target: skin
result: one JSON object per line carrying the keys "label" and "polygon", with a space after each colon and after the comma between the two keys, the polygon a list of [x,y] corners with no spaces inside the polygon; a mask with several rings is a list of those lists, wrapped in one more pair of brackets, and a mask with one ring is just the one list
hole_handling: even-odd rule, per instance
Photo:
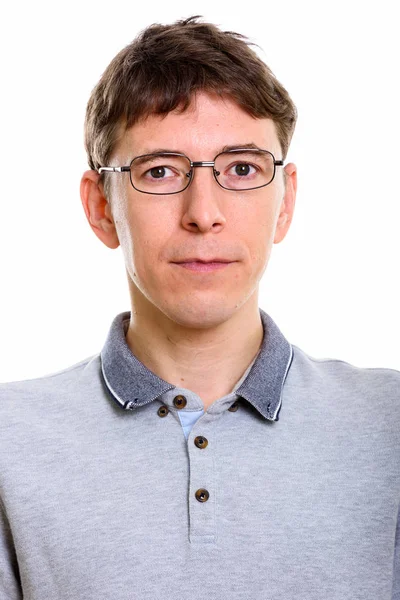
{"label": "skin", "polygon": [[[110,249],[122,246],[131,300],[131,318],[126,340],[134,355],[155,374],[174,385],[192,390],[202,399],[205,409],[217,399],[229,393],[256,355],[262,342],[263,332],[258,305],[259,283],[268,263],[273,244],[280,243],[286,235],[293,217],[297,185],[297,168],[292,162],[283,167],[278,167],[273,182],[264,188],[237,192],[223,189],[215,182],[211,168],[196,168],[191,186],[179,194],[160,196],[142,194],[131,187],[128,173],[106,175],[111,179],[110,204],[106,199],[96,171],[85,171],[81,181],[81,198],[87,219],[96,236]],[[283,156],[272,119],[255,119],[230,100],[199,92],[185,113],[174,111],[164,116],[152,115],[136,124],[122,135],[115,148],[109,166],[127,165],[133,157],[160,148],[185,153],[192,161],[211,160],[226,145],[254,143],[260,148],[270,150],[278,160]],[[209,273],[195,273],[172,263],[192,256],[210,258],[217,256],[236,261],[223,269]]]}

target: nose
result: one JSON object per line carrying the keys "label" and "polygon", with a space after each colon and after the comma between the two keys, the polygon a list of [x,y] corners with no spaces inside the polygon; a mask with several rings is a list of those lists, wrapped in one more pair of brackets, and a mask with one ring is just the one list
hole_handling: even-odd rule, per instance
{"label": "nose", "polygon": [[188,188],[184,191],[182,223],[185,228],[191,231],[200,231],[204,233],[211,231],[217,233],[224,227],[226,222],[225,207],[227,200],[225,192],[229,193],[218,185],[214,177],[212,163],[194,163],[192,180]]}

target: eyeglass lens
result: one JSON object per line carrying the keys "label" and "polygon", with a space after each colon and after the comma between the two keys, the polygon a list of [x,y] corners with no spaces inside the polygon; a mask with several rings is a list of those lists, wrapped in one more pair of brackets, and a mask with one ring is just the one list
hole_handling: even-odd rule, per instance
{"label": "eyeglass lens", "polygon": [[[189,159],[184,156],[172,154],[155,154],[138,157],[132,161],[130,172],[132,185],[139,191],[156,194],[176,193],[183,190],[189,185],[191,168]],[[265,186],[273,180],[275,170],[273,155],[267,152],[249,150],[238,152],[226,152],[218,155],[215,161],[214,174],[221,186],[231,190],[245,190]]]}

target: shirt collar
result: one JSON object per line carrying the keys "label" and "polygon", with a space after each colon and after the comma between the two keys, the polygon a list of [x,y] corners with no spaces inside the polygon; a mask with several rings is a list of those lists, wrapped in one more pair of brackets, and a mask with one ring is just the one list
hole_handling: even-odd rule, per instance
{"label": "shirt collar", "polygon": [[[162,379],[151,371],[133,354],[128,345],[125,336],[130,323],[131,311],[119,313],[113,320],[104,345],[100,354],[103,377],[106,385],[113,399],[125,410],[131,410],[149,403],[176,386]],[[272,421],[279,421],[283,385],[293,358],[293,349],[271,317],[263,310],[259,308],[264,334],[259,352],[247,376],[235,391],[240,397],[244,398],[255,407],[263,417]]]}

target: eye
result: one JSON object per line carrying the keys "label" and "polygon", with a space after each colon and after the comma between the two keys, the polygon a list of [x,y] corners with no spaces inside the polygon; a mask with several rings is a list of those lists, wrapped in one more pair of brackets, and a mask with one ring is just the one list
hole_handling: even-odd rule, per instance
{"label": "eye", "polygon": [[234,169],[234,173],[228,173],[231,174],[236,175],[242,177],[242,176],[246,176],[254,174],[256,172],[256,168],[252,165],[249,163],[245,163],[241,162],[236,164],[232,166],[229,170]]}
{"label": "eye", "polygon": [[160,165],[160,166],[153,167],[143,173],[144,178],[145,177],[149,177],[151,179],[163,179],[169,176],[169,177],[174,176],[174,174],[172,170],[165,166]]}

